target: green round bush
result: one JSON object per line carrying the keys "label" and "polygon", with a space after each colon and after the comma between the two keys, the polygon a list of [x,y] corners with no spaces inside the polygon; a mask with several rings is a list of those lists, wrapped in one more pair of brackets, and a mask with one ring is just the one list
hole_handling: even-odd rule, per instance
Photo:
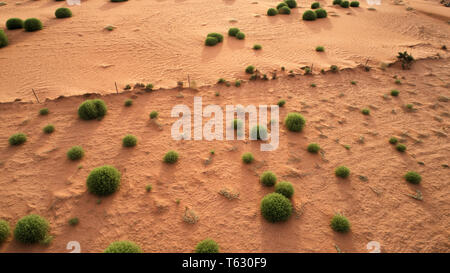
{"label": "green round bush", "polygon": [[397,143],[396,148],[399,152],[405,152],[407,148],[406,145],[402,144],[398,144]]}
{"label": "green round bush", "polygon": [[350,169],[344,166],[340,166],[335,169],[335,175],[342,178],[347,178],[350,174]]}
{"label": "green round bush", "polygon": [[274,16],[278,14],[278,11],[274,8],[269,8],[267,12],[267,15],[270,16]]}
{"label": "green round bush", "polygon": [[50,124],[49,124],[43,128],[43,132],[47,134],[53,133],[55,129],[54,125]]}
{"label": "green round bush", "polygon": [[367,108],[365,108],[361,110],[362,114],[366,115],[370,115],[370,110]]}
{"label": "green round bush", "polygon": [[71,160],[77,160],[81,159],[84,155],[84,151],[82,147],[80,146],[74,146],[70,148],[67,153],[67,157]]}
{"label": "green round bush", "polygon": [[277,11],[278,10],[283,7],[285,6],[289,6],[284,2],[279,3],[276,7]]}
{"label": "green round bush", "polygon": [[222,34],[218,33],[208,33],[207,37],[215,37],[218,41],[219,43],[223,41],[224,38]]}
{"label": "green round bush", "polygon": [[333,0],[333,5],[340,5],[342,1],[343,0]]}
{"label": "green round bush", "polygon": [[277,222],[284,221],[288,220],[292,213],[292,205],[289,199],[283,195],[279,193],[270,193],[265,196],[262,200],[260,206],[263,217],[270,222]]}
{"label": "green round bush", "polygon": [[1,244],[9,237],[10,233],[10,227],[8,222],[4,220],[0,219],[0,244]]}
{"label": "green round bush", "polygon": [[247,164],[249,164],[253,162],[254,160],[254,155],[253,157],[252,153],[248,152],[246,154],[245,152],[242,156],[242,161]]}
{"label": "green round bush", "polygon": [[32,32],[40,30],[43,28],[42,22],[39,19],[35,18],[29,18],[24,21],[24,27],[25,31],[30,32]]}
{"label": "green round bush", "polygon": [[179,155],[176,151],[170,150],[170,151],[166,153],[163,159],[164,162],[167,163],[172,164],[176,162],[177,162]]}
{"label": "green round bush", "polygon": [[293,185],[289,182],[285,181],[284,181],[277,183],[275,186],[275,192],[281,194],[286,197],[289,198],[291,198],[294,193],[294,189]]}
{"label": "green round bush", "polygon": [[326,18],[327,16],[327,11],[325,9],[321,8],[320,8],[316,10],[315,13],[317,18]]}
{"label": "green round bush", "polygon": [[284,2],[286,3],[288,7],[292,9],[292,8],[296,8],[297,7],[297,3],[296,0],[285,0]]}
{"label": "green round bush", "polygon": [[26,142],[27,138],[25,134],[21,133],[15,133],[17,134],[13,134],[8,140],[10,145],[20,145]]}
{"label": "green round bush", "polygon": [[407,182],[414,184],[418,184],[420,183],[422,179],[420,175],[416,172],[410,171],[408,171],[405,175],[404,177]]}
{"label": "green round bush", "polygon": [[340,4],[340,6],[344,8],[348,8],[350,4],[349,1],[342,1]]}
{"label": "green round bush", "polygon": [[389,139],[389,143],[392,144],[397,144],[398,140],[396,137],[392,137]]}
{"label": "green round bush", "polygon": [[158,117],[158,112],[156,111],[152,111],[149,116],[151,118],[149,119],[154,119]]}
{"label": "green round bush", "polygon": [[313,2],[311,5],[311,9],[318,9],[320,7],[320,3],[318,2]]}
{"label": "green round bush", "polygon": [[320,149],[320,146],[316,143],[312,143],[310,144],[309,144],[307,148],[308,152],[313,153],[318,153]]}
{"label": "green round bush", "polygon": [[131,134],[127,135],[123,138],[123,146],[126,147],[132,147],[136,146],[137,142],[137,138],[133,135],[129,135]]}
{"label": "green round bush", "polygon": [[133,242],[129,241],[117,241],[112,243],[105,249],[104,253],[142,253],[141,249],[138,245]]}
{"label": "green round bush", "polygon": [[265,171],[260,177],[260,182],[265,186],[270,187],[274,185],[275,185],[276,181],[277,181],[277,177],[276,176],[273,172],[269,171]]}
{"label": "green round bush", "polygon": [[261,50],[262,48],[263,47],[259,44],[255,44],[253,47],[254,50]]}
{"label": "green round bush", "polygon": [[267,140],[268,138],[268,134],[267,129],[265,126],[261,125],[257,125],[253,127],[250,132],[250,139],[253,140]]}
{"label": "green round bush", "polygon": [[6,35],[2,29],[0,29],[0,48],[4,47],[8,45],[8,39]]}
{"label": "green round bush", "polygon": [[39,114],[42,115],[48,115],[49,111],[49,109],[47,108],[43,108],[39,110]]}
{"label": "green round bush", "polygon": [[6,25],[7,29],[10,30],[19,29],[23,28],[23,26],[24,24],[22,19],[18,18],[11,18],[7,20]]}
{"label": "green round bush", "polygon": [[394,89],[390,91],[392,92],[391,93],[390,92],[391,96],[397,97],[399,95],[399,91]]}
{"label": "green round bush", "polygon": [[203,240],[197,244],[196,248],[195,249],[195,253],[219,253],[219,245],[213,240],[209,238]]}
{"label": "green round bush", "polygon": [[70,9],[68,8],[61,7],[63,8],[58,8],[55,12],[56,19],[57,18],[68,18],[72,16],[72,13]]}
{"label": "green round bush", "polygon": [[350,223],[348,219],[344,216],[340,214],[335,214],[337,215],[334,215],[331,221],[330,225],[333,230],[337,232],[341,232],[344,233],[349,231],[350,227]]}
{"label": "green round bush", "polygon": [[245,39],[245,34],[243,32],[239,32],[236,34],[236,38],[239,40],[241,40]]}
{"label": "green round bush", "polygon": [[84,120],[101,119],[107,112],[107,107],[104,101],[100,99],[94,99],[90,100],[86,100],[79,106],[78,110],[78,114],[80,118]]}
{"label": "green round bush", "polygon": [[282,7],[278,10],[279,14],[283,14],[288,15],[291,13],[291,9],[287,6],[284,6]]}
{"label": "green round bush", "polygon": [[131,99],[127,99],[124,103],[125,106],[128,107],[132,106],[133,102],[133,100]]}
{"label": "green round bush", "polygon": [[25,244],[31,244],[43,241],[46,237],[49,230],[49,224],[46,219],[38,215],[33,214],[22,217],[18,222],[15,227],[14,232],[14,238],[18,241]]}
{"label": "green round bush", "polygon": [[351,1],[350,4],[351,7],[359,7],[359,4],[361,4],[357,1]]}
{"label": "green round bush", "polygon": [[228,32],[228,35],[231,36],[235,37],[238,32],[240,31],[239,28],[237,28],[233,27],[235,28],[230,28]]}
{"label": "green round bush", "polygon": [[283,107],[286,103],[286,100],[279,100],[277,104],[279,107]]}
{"label": "green round bush", "polygon": [[315,12],[311,10],[308,10],[304,12],[302,18],[304,20],[311,21],[316,20],[317,17]]}
{"label": "green round bush", "polygon": [[98,167],[91,171],[87,179],[87,185],[88,191],[96,195],[101,196],[106,196],[116,192],[120,185],[121,173],[117,169],[113,167],[108,165],[103,165],[105,166]]}
{"label": "green round bush", "polygon": [[255,67],[251,65],[250,65],[246,67],[245,72],[248,74],[253,74],[255,69]]}
{"label": "green round bush", "polygon": [[207,37],[205,41],[205,45],[208,46],[214,46],[218,43],[218,39],[215,37]]}
{"label": "green round bush", "polygon": [[285,119],[285,126],[286,126],[288,130],[295,132],[301,132],[303,129],[305,125],[306,121],[302,115],[298,113],[292,112],[287,115]]}

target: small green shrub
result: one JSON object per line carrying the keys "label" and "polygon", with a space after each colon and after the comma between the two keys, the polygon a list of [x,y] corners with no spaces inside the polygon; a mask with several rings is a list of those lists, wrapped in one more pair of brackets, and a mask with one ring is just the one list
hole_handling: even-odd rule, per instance
{"label": "small green shrub", "polygon": [[6,35],[2,29],[0,29],[0,48],[4,47],[8,45],[8,39]]}
{"label": "small green shrub", "polygon": [[74,146],[70,148],[67,153],[67,157],[71,160],[77,160],[81,159],[84,155],[84,151],[82,147],[80,146]]}
{"label": "small green shrub", "polygon": [[121,173],[117,169],[113,167],[108,165],[103,165],[105,166],[98,167],[91,171],[87,179],[87,187],[89,192],[99,196],[106,196],[116,192],[120,185]]}
{"label": "small green shrub", "polygon": [[292,112],[287,115],[285,119],[285,126],[286,126],[288,130],[295,132],[301,132],[303,129],[305,125],[306,121],[302,115],[298,113]]}
{"label": "small green shrub", "polygon": [[148,91],[152,91],[154,87],[153,84],[149,83],[151,84],[147,84],[145,87],[145,91],[150,92]]}
{"label": "small green shrub", "polygon": [[253,140],[267,140],[268,136],[267,128],[265,126],[261,125],[256,125],[251,129],[250,134],[250,139]]}
{"label": "small green shrub", "polygon": [[10,227],[8,222],[4,220],[0,219],[0,245],[9,237],[10,233]]}
{"label": "small green shrub", "polygon": [[288,6],[285,2],[282,2],[280,3],[276,6],[277,11],[278,10],[283,7]]}
{"label": "small green shrub", "polygon": [[218,43],[218,39],[215,37],[207,37],[205,41],[205,45],[208,46],[214,46]]}
{"label": "small green shrub", "polygon": [[346,178],[350,175],[350,169],[344,166],[340,166],[335,169],[335,174],[337,177]]}
{"label": "small green shrub", "polygon": [[410,111],[413,110],[414,106],[411,104],[406,104],[405,107],[408,108],[406,109]]}
{"label": "small green shrub", "polygon": [[14,146],[23,144],[27,140],[27,136],[25,134],[21,133],[15,133],[17,134],[13,134],[8,140],[10,145],[14,145]]}
{"label": "small green shrub", "polygon": [[340,5],[342,1],[343,0],[333,0],[333,5]]}
{"label": "small green shrub", "polygon": [[286,197],[289,198],[291,198],[294,193],[294,189],[293,185],[289,182],[285,181],[284,181],[277,183],[275,186],[275,192],[281,194]]}
{"label": "small green shrub", "polygon": [[137,138],[133,135],[129,135],[131,134],[127,135],[123,138],[123,146],[126,147],[132,147],[136,146],[137,142]]}
{"label": "small green shrub", "polygon": [[361,110],[362,114],[366,115],[370,115],[370,110],[368,108],[364,108]]}
{"label": "small green shrub", "polygon": [[349,1],[342,1],[340,4],[341,7],[345,8],[349,8],[349,4],[350,5]]}
{"label": "small green shrub", "polygon": [[49,109],[47,108],[43,108],[39,110],[39,114],[42,115],[48,115],[49,111]]}
{"label": "small green shrub", "polygon": [[236,38],[239,40],[241,40],[245,39],[245,34],[243,32],[239,32],[236,34]]}
{"label": "small green shrub", "polygon": [[316,49],[317,52],[324,52],[324,47],[322,46],[317,46]]}
{"label": "small green shrub", "polygon": [[398,144],[397,143],[396,148],[399,152],[405,152],[407,148],[406,145],[402,144]]}
{"label": "small green shrub", "polygon": [[315,13],[317,18],[326,18],[327,16],[327,11],[325,9],[321,8],[320,8],[316,10]]}
{"label": "small green shrub", "polygon": [[[141,249],[138,245],[133,242],[129,241],[117,241],[112,243],[105,249],[104,253],[142,253]],[[120,1],[118,0],[110,0],[113,1]]]}
{"label": "small green shrub", "polygon": [[315,12],[311,10],[308,10],[304,12],[302,18],[303,20],[312,21],[316,20],[317,16]]}
{"label": "small green shrub", "polygon": [[223,41],[224,38],[222,34],[218,33],[214,33],[216,32],[212,33],[208,33],[207,36],[208,37],[213,37],[217,39],[219,43]]}
{"label": "small green shrub", "polygon": [[148,193],[149,192],[152,190],[152,185],[148,184],[150,185],[146,185],[145,189]]}
{"label": "small green shrub", "polygon": [[335,214],[337,215],[334,215],[331,221],[330,225],[333,230],[337,232],[341,232],[344,233],[349,231],[350,229],[350,223],[348,219],[343,215],[339,214]]}
{"label": "small green shrub", "polygon": [[126,102],[123,104],[127,107],[131,106],[133,104],[133,100],[132,99],[128,99],[124,101]]}
{"label": "small green shrub", "polygon": [[43,26],[41,21],[39,19],[35,18],[29,18],[24,21],[24,27],[25,31],[29,32],[33,32],[36,31],[41,30]]}
{"label": "small green shrub", "polygon": [[320,8],[320,3],[318,2],[313,2],[311,5],[311,9],[316,9]]}
{"label": "small green shrub", "polygon": [[170,150],[172,151],[167,152],[164,157],[163,160],[166,163],[172,164],[176,162],[177,162],[179,155],[176,151]]}
{"label": "small green shrub", "polygon": [[395,89],[391,90],[391,94],[390,92],[391,96],[397,97],[399,95],[399,91]]}
{"label": "small green shrub", "polygon": [[78,110],[78,114],[81,119],[85,120],[100,119],[104,117],[104,116],[107,112],[107,107],[104,101],[100,99],[94,99],[90,100],[86,100],[79,106]]}
{"label": "small green shrub", "polygon": [[53,133],[55,129],[54,125],[50,124],[49,124],[43,128],[43,132],[47,134]]}
{"label": "small green shrub", "polygon": [[279,14],[289,15],[291,13],[291,9],[287,6],[284,6],[282,7],[278,10]]}
{"label": "small green shrub", "polygon": [[274,185],[275,185],[276,181],[277,181],[277,177],[276,176],[273,172],[269,171],[265,171],[260,177],[260,182],[265,186],[270,187]]}
{"label": "small green shrub", "polygon": [[418,184],[420,183],[422,179],[420,175],[416,172],[410,171],[408,171],[405,175],[404,177],[407,182],[414,184]]}
{"label": "small green shrub", "polygon": [[279,107],[283,107],[285,105],[286,101],[284,100],[279,100],[277,104]]}
{"label": "small green shrub", "polygon": [[296,0],[286,0],[284,1],[288,6],[288,7],[292,9],[292,8],[296,8],[297,7],[297,3]]}
{"label": "small green shrub", "polygon": [[274,8],[269,8],[267,12],[267,15],[270,16],[274,16],[278,14],[278,11]]}
{"label": "small green shrub", "polygon": [[228,32],[228,35],[234,37],[235,37],[238,32],[240,32],[239,28],[237,28],[233,27],[235,28],[230,28]]}
{"label": "small green shrub", "polygon": [[6,25],[7,29],[10,30],[19,29],[23,28],[24,23],[22,22],[24,21],[19,18],[11,18],[7,20]]}
{"label": "small green shrub", "polygon": [[196,245],[195,249],[195,253],[219,253],[219,245],[213,240],[209,238],[208,238],[204,240],[203,240]]}
{"label": "small green shrub", "polygon": [[262,48],[262,46],[258,44],[255,44],[253,47],[254,50],[261,50]]}
{"label": "small green shrub", "polygon": [[250,65],[246,67],[245,72],[248,74],[253,74],[255,70],[255,67],[251,65]]}
{"label": "small green shrub", "polygon": [[359,4],[361,4],[357,1],[351,1],[350,4],[351,7],[359,7]]}
{"label": "small green shrub", "polygon": [[72,17],[72,13],[70,9],[68,8],[61,7],[63,8],[58,8],[55,12],[56,19],[57,18],[67,18]]}
{"label": "small green shrub", "polygon": [[402,84],[401,80],[397,79],[395,80],[395,84],[400,85]]}
{"label": "small green shrub", "polygon": [[260,206],[262,215],[267,221],[272,222],[277,222],[284,221],[288,220],[292,213],[292,205],[289,199],[283,195],[279,193],[270,193],[265,196],[262,200]]}
{"label": "small green shrub", "polygon": [[338,66],[334,65],[331,65],[330,68],[332,72],[337,72],[338,70]]}
{"label": "small green shrub", "polygon": [[217,82],[219,84],[223,84],[227,82],[224,78],[220,78]]}
{"label": "small green shrub", "polygon": [[396,137],[392,137],[389,139],[389,143],[392,144],[397,144],[398,140]]}
{"label": "small green shrub", "polygon": [[27,244],[31,244],[40,242],[44,240],[47,236],[49,229],[49,224],[46,219],[38,215],[32,214],[23,217],[18,221],[15,227],[14,232],[14,238],[21,243]]}
{"label": "small green shrub", "polygon": [[236,80],[235,82],[235,86],[238,87],[242,86],[241,85],[241,80]]}
{"label": "small green shrub", "polygon": [[320,149],[320,146],[316,143],[312,143],[307,146],[307,151],[311,153],[318,153]]}
{"label": "small green shrub", "polygon": [[154,119],[158,117],[158,112],[156,111],[152,111],[149,116],[151,118],[149,119]]}
{"label": "small green shrub", "polygon": [[74,226],[78,225],[79,221],[80,220],[76,217],[72,218],[68,220],[69,225]]}
{"label": "small green shrub", "polygon": [[247,164],[249,164],[253,162],[254,160],[254,155],[253,157],[252,153],[248,152],[246,154],[245,152],[242,156],[242,161]]}

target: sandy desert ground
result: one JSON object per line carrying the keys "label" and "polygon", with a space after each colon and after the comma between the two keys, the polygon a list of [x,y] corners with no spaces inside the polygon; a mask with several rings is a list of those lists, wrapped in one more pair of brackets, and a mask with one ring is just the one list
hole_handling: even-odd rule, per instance
{"label": "sandy desert ground", "polygon": [[[80,241],[82,252],[101,252],[114,240],[132,240],[146,252],[191,252],[200,240],[209,237],[219,243],[221,252],[337,252],[367,252],[366,246],[369,241],[380,241],[382,252],[449,252],[450,248],[450,168],[450,144],[448,136],[450,127],[450,55],[441,45],[450,45],[449,10],[435,1],[384,2],[373,11],[363,0],[359,9],[332,8],[330,1],[320,1],[330,13],[328,19],[306,22],[299,18],[310,2],[298,1],[301,7],[288,16],[267,17],[264,12],[279,1],[155,1],[133,0],[118,5],[104,1],[83,1],[81,6],[71,7],[75,16],[66,20],[53,19],[54,10],[65,3],[49,1],[23,1],[16,5],[17,0],[0,7],[0,23],[11,17],[40,17],[45,27],[39,32],[5,31],[11,43],[0,50],[0,218],[9,221],[12,227],[24,215],[34,213],[42,215],[50,222],[53,241],[49,246],[20,244],[11,237],[0,247],[1,252],[65,252],[68,241]],[[276,104],[282,98],[287,104],[280,109],[280,146],[275,152],[262,152],[257,141],[176,141],[171,138],[171,109],[176,104],[185,104],[192,108],[194,96],[202,96],[203,104],[232,105]],[[281,179],[293,182],[295,214],[286,222],[273,224],[261,218],[260,198],[274,190],[260,185],[259,174],[270,169]],[[117,193],[100,199],[86,191],[86,179],[91,169],[106,164],[115,165],[122,173],[121,187]],[[108,106],[108,113],[102,121],[83,121],[77,117],[77,108],[85,98],[102,98]],[[226,32],[232,25],[240,28],[248,35],[243,42],[226,37],[220,46],[205,48],[204,39],[208,32]],[[302,133],[288,132],[281,122],[289,112],[300,112],[308,120]],[[335,233],[328,224],[336,211],[345,214],[353,225],[348,234]],[[243,70],[250,63],[267,74],[277,69],[278,79],[249,81]],[[115,95],[114,80],[122,88],[127,84],[142,82],[155,84],[157,90],[145,92],[138,88]],[[418,60],[409,71],[394,62],[398,51],[410,51]],[[66,151],[74,145],[82,145],[86,153],[82,160],[74,163],[66,158]],[[409,169],[419,172],[423,179],[420,185],[409,185],[402,177]],[[28,141],[20,146],[9,146],[8,137],[15,132],[27,133]],[[175,165],[163,164],[162,157],[170,149],[179,151],[180,159]],[[335,178],[334,167],[347,165],[353,174],[346,180]],[[198,83],[199,89],[173,88],[179,80],[186,82],[187,74]],[[196,225],[183,222],[183,216],[186,206],[200,216]],[[137,147],[122,148],[122,137],[130,133],[138,137]],[[240,87],[214,84],[220,78],[246,80]],[[400,154],[388,141],[393,135],[409,148]],[[307,152],[305,147],[312,142],[320,143],[323,152],[314,155]],[[229,200],[218,193],[226,188],[239,193],[239,199]],[[242,163],[241,154],[251,151],[257,160],[248,166]],[[300,67],[313,64],[313,75],[302,75]],[[50,123],[55,126],[55,133],[45,135],[41,128]],[[342,69],[336,73],[319,73],[334,64]],[[74,228],[66,222],[74,216],[81,222]],[[151,110],[160,112],[157,121],[149,120]],[[42,103],[35,103],[31,88],[37,91]],[[264,47],[259,53],[250,49],[256,42]],[[37,113],[44,106],[51,111],[46,117]],[[418,191],[424,196],[422,201],[410,197]],[[391,88],[401,91],[398,97],[389,96]],[[103,29],[108,24],[118,27],[109,33]],[[133,98],[132,107],[124,107],[124,100]],[[361,108],[371,109],[370,116],[361,115]],[[322,44],[327,51],[319,53],[313,49]],[[368,58],[371,71],[361,68]],[[153,185],[151,193],[144,190],[147,184]],[[415,110],[407,111],[405,104],[412,104]],[[294,70],[295,77],[288,76],[289,70]]]}

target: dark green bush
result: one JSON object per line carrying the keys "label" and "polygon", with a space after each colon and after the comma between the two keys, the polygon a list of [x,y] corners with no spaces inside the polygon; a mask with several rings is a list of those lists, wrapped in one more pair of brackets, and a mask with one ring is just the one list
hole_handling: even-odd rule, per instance
{"label": "dark green bush", "polygon": [[309,144],[307,148],[308,152],[313,153],[318,153],[320,149],[320,146],[316,143],[312,143],[310,144]]}
{"label": "dark green bush", "polygon": [[327,16],[327,11],[325,9],[321,8],[320,8],[316,10],[315,13],[317,18],[326,18]]}
{"label": "dark green bush", "polygon": [[81,159],[84,155],[84,151],[82,147],[80,146],[74,146],[70,148],[67,153],[67,157],[71,160],[77,160]]}
{"label": "dark green bush", "polygon": [[25,134],[21,133],[15,133],[17,134],[13,134],[8,140],[10,145],[20,145],[26,142],[27,138]]}
{"label": "dark green bush", "polygon": [[289,199],[283,195],[278,193],[270,193],[265,196],[262,200],[260,205],[261,211],[263,217],[270,222],[277,222],[284,221],[288,220],[292,213],[292,205]]}
{"label": "dark green bush", "polygon": [[253,74],[255,70],[255,67],[251,65],[250,65],[246,67],[245,72],[248,74]]}
{"label": "dark green bush", "polygon": [[317,52],[324,52],[324,47],[322,46],[317,46],[316,49]]}
{"label": "dark green bush", "polygon": [[350,174],[350,169],[344,166],[340,166],[335,169],[335,175],[342,178],[347,178]]}
{"label": "dark green bush", "polygon": [[215,37],[218,41],[219,43],[222,42],[224,38],[222,34],[218,33],[214,33],[216,32],[212,33],[208,33],[207,37]]}
{"label": "dark green bush", "polygon": [[49,223],[45,219],[38,215],[32,214],[23,217],[18,221],[14,230],[14,238],[18,241],[25,244],[30,244],[37,243],[43,241],[46,237],[49,230]]}
{"label": "dark green bush", "polygon": [[396,137],[392,137],[389,139],[389,143],[392,144],[397,144],[398,140]]}
{"label": "dark green bush", "polygon": [[305,125],[306,121],[302,115],[298,113],[292,112],[287,115],[285,119],[285,126],[286,126],[288,130],[295,132],[301,132],[303,128]]}
{"label": "dark green bush", "polygon": [[228,32],[228,35],[231,36],[235,37],[238,32],[240,31],[239,28],[237,28],[233,27],[235,28],[230,28]]}
{"label": "dark green bush", "polygon": [[147,92],[152,91],[153,87],[154,88],[153,84],[149,83],[151,84],[147,84],[145,87],[145,91]]}
{"label": "dark green bush", "polygon": [[19,18],[11,18],[7,20],[6,25],[7,29],[12,30],[16,29],[20,29],[23,28],[24,23],[22,22],[24,21]]}
{"label": "dark green bush", "polygon": [[407,148],[406,145],[402,144],[398,144],[397,143],[396,148],[399,152],[405,152]]}
{"label": "dark green bush", "polygon": [[239,40],[241,40],[245,39],[245,34],[243,32],[239,32],[236,34],[236,38]]}
{"label": "dark green bush", "polygon": [[242,156],[242,161],[247,164],[249,164],[253,162],[254,160],[254,155],[253,157],[252,153],[248,152],[246,154],[245,152]]}
{"label": "dark green bush", "polygon": [[289,6],[284,2],[280,3],[276,6],[277,11],[278,10],[283,7],[285,6]]}
{"label": "dark green bush", "polygon": [[292,8],[296,8],[297,6],[297,2],[294,0],[286,0],[284,1],[288,6],[288,7],[292,9]]}
{"label": "dark green bush", "polygon": [[286,101],[285,100],[282,100],[278,101],[277,105],[280,107],[283,107],[285,105]]}
{"label": "dark green bush", "polygon": [[253,47],[254,50],[261,50],[262,48],[262,46],[258,44],[255,44]]}
{"label": "dark green bush", "polygon": [[311,9],[318,9],[320,7],[320,3],[318,2],[313,2],[311,5]]}
{"label": "dark green bush", "polygon": [[30,32],[41,30],[43,26],[42,27],[42,23],[39,19],[35,18],[29,18],[24,21],[24,27],[25,31]]}
{"label": "dark green bush", "polygon": [[278,10],[279,14],[283,14],[288,15],[291,13],[291,9],[287,6],[284,6],[282,7]]}
{"label": "dark green bush", "polygon": [[215,37],[207,37],[205,41],[205,45],[208,46],[214,46],[218,43],[218,39]]}
{"label": "dark green bush", "polygon": [[126,135],[123,139],[123,146],[126,147],[132,147],[136,146],[137,142],[137,138],[133,135]]}
{"label": "dark green bush", "polygon": [[340,5],[342,1],[343,0],[333,0],[333,5]]}
{"label": "dark green bush", "polygon": [[332,72],[337,72],[338,71],[338,67],[335,65],[331,65],[330,68]]}
{"label": "dark green bush", "polygon": [[56,19],[57,18],[68,18],[72,16],[72,13],[70,9],[68,8],[61,7],[63,8],[58,8],[55,12]]}
{"label": "dark green bush", "polygon": [[270,16],[274,16],[278,14],[278,11],[274,8],[269,8],[267,12],[267,15]]}
{"label": "dark green bush", "polygon": [[100,99],[94,99],[90,100],[86,100],[79,106],[78,110],[78,114],[80,118],[84,120],[101,119],[107,112],[107,107],[104,101]]}
{"label": "dark green bush", "polygon": [[406,173],[404,177],[407,182],[414,184],[418,184],[420,183],[422,178],[421,177],[417,172],[410,171]]}
{"label": "dark green bush", "polygon": [[275,192],[281,194],[286,197],[289,198],[291,198],[294,193],[294,189],[293,185],[289,182],[285,181],[284,181],[277,183],[275,186]]}
{"label": "dark green bush", "polygon": [[127,108],[128,107],[132,105],[133,104],[133,100],[131,99],[127,99],[124,104]]}
{"label": "dark green bush", "polygon": [[177,162],[179,155],[176,151],[170,150],[170,151],[166,153],[163,159],[165,163],[173,164],[173,163]]}
{"label": "dark green bush", "polygon": [[219,253],[219,245],[213,240],[209,238],[203,240],[197,244],[196,248],[195,249],[195,253]]}
{"label": "dark green bush", "polygon": [[368,108],[364,108],[361,110],[362,114],[366,115],[370,115],[370,110]]}
{"label": "dark green bush", "polygon": [[269,171],[265,171],[260,177],[260,182],[265,186],[270,187],[274,185],[275,185],[276,181],[277,181],[277,177],[276,176],[273,172]]}
{"label": "dark green bush", "polygon": [[235,86],[238,87],[242,86],[241,85],[241,80],[236,80],[235,82]]}
{"label": "dark green bush", "polygon": [[361,4],[357,1],[351,1],[350,4],[351,7],[359,7],[359,4]]}
{"label": "dark green bush", "polygon": [[48,115],[49,111],[49,109],[47,108],[43,108],[39,110],[39,114],[42,115]]}
{"label": "dark green bush", "polygon": [[53,132],[54,132],[55,128],[54,125],[50,124],[49,124],[43,128],[43,132],[47,134],[49,134]]}
{"label": "dark green bush", "polygon": [[103,165],[105,166],[98,167],[91,171],[87,179],[87,185],[88,191],[96,195],[101,196],[106,196],[116,192],[120,185],[121,173],[117,169],[113,167],[108,165]]}
{"label": "dark green bush", "polygon": [[0,219],[0,245],[9,237],[10,233],[10,227],[8,222],[4,220]]}
{"label": "dark green bush", "polygon": [[158,112],[156,111],[152,111],[149,116],[151,118],[149,119],[154,119],[158,117]]}
{"label": "dark green bush", "polygon": [[250,132],[250,139],[253,140],[267,140],[268,136],[267,128],[265,126],[261,125],[257,125],[253,127]]}
{"label": "dark green bush", "polygon": [[69,225],[74,226],[78,225],[79,221],[80,220],[76,217],[72,218],[68,220]]}
{"label": "dark green bush", "polygon": [[8,45],[8,39],[6,35],[2,29],[0,29],[0,48],[4,47]]}
{"label": "dark green bush", "polygon": [[330,225],[333,230],[337,232],[341,232],[344,233],[349,231],[350,227],[350,223],[348,219],[344,216],[340,214],[335,214],[337,215],[334,215],[331,221]]}
{"label": "dark green bush", "polygon": [[133,242],[129,241],[117,241],[112,243],[105,249],[104,253],[142,253],[141,249],[138,245]]}
{"label": "dark green bush", "polygon": [[399,95],[399,91],[395,89],[391,90],[391,94],[390,92],[391,96],[397,97]]}
{"label": "dark green bush", "polygon": [[315,12],[311,10],[308,10],[304,12],[302,18],[304,20],[311,21],[316,20],[317,16]]}
{"label": "dark green bush", "polygon": [[342,1],[340,4],[340,6],[344,8],[348,8],[350,4],[349,1]]}

